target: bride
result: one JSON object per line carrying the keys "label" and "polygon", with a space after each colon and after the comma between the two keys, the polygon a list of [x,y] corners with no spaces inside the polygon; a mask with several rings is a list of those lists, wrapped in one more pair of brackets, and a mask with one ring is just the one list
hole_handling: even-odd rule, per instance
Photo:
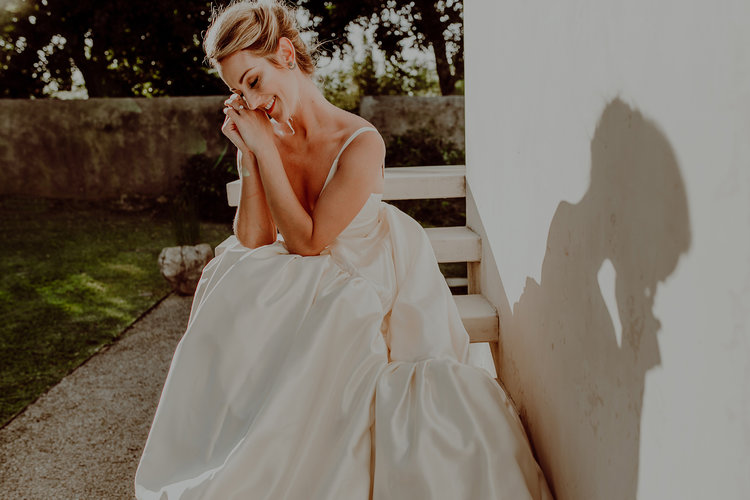
{"label": "bride", "polygon": [[294,12],[278,1],[238,1],[215,16],[203,42],[208,59],[234,94],[225,103],[223,132],[237,148],[243,189],[234,225],[238,243],[207,264],[196,291],[186,332],[176,350],[134,481],[138,499],[462,499],[504,499],[551,498],[544,478],[533,457],[525,433],[503,390],[486,372],[467,364],[468,337],[424,231],[412,218],[382,200],[385,147],[382,138],[368,122],[327,102],[311,79],[315,67],[294,23]]}

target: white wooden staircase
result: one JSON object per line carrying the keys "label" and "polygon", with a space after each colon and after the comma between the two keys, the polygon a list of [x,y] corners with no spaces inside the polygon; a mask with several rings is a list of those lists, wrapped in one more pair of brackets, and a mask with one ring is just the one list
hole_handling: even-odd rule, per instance
{"label": "white wooden staircase", "polygon": [[[482,253],[480,236],[466,226],[448,227],[425,228],[439,263],[467,262],[467,278],[446,278],[450,287],[466,287],[468,295],[453,295],[464,325],[470,336],[470,359],[471,363],[490,372],[491,376],[496,377],[493,353],[497,353],[497,343],[499,339],[499,322],[496,310],[481,294],[479,280],[479,267]],[[464,198],[466,194],[465,166],[421,166],[417,167],[386,168],[383,200],[454,198]],[[241,189],[240,180],[226,184],[229,206],[238,206]],[[215,249],[217,255],[237,240],[231,235]]]}

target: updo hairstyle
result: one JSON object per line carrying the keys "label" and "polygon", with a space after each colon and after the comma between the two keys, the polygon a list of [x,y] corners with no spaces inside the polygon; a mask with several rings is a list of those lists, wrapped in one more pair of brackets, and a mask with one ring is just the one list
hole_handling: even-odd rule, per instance
{"label": "updo hairstyle", "polygon": [[258,56],[265,57],[275,64],[280,64],[274,56],[280,37],[287,37],[292,43],[296,53],[296,63],[305,74],[312,75],[314,71],[314,64],[310,53],[302,39],[296,26],[295,11],[287,6],[280,0],[242,0],[233,2],[225,8],[214,11],[210,25],[204,37],[203,45],[207,60],[215,69],[222,59],[242,49],[249,49]]}

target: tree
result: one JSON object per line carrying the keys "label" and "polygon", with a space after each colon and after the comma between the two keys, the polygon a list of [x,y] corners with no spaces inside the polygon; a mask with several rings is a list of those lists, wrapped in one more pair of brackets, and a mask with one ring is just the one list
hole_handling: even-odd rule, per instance
{"label": "tree", "polygon": [[368,95],[439,95],[439,88],[437,78],[434,71],[416,61],[409,61],[398,67],[386,60],[382,73],[377,70],[372,46],[366,46],[363,57],[354,60],[349,68],[318,74],[317,79],[322,92],[328,100],[340,108],[356,112],[363,96]]}
{"label": "tree", "polygon": [[403,51],[411,44],[420,49],[433,49],[440,86],[442,95],[454,94],[461,90],[456,86],[463,78],[464,64],[463,13],[462,0],[413,0],[409,1],[389,0],[366,0],[333,2],[329,0],[296,0],[297,4],[310,11],[313,27],[324,44],[320,47],[325,53],[340,52],[348,45],[347,28],[354,23],[365,27],[374,26],[374,40],[394,65],[404,63]]}
{"label": "tree", "polygon": [[147,95],[193,95],[225,93],[224,85],[202,64],[201,31],[206,29],[212,2],[203,0],[185,0],[178,2],[143,0],[112,0],[104,3],[94,0],[17,0],[0,13],[0,97],[43,97],[46,83],[54,83],[60,90],[71,88],[73,68],[81,71],[89,97]]}
{"label": "tree", "polygon": [[[202,34],[207,26],[212,4],[225,4],[229,0],[109,0],[4,0],[4,7],[0,9],[0,97],[44,97],[47,84],[62,90],[72,88],[75,69],[81,72],[89,97],[146,95],[200,95],[226,93],[226,87],[203,63]],[[354,23],[375,25],[375,40],[395,69],[402,68],[404,77],[410,76],[402,51],[410,44],[418,48],[434,50],[441,94],[456,93],[463,74],[462,0],[416,0],[401,4],[394,0],[337,0],[294,0],[308,11],[320,38],[331,42],[324,50],[339,51],[348,44],[347,27]]]}

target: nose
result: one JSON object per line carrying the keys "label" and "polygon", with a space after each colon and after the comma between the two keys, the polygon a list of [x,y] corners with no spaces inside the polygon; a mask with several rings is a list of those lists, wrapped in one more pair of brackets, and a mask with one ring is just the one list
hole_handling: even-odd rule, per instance
{"label": "nose", "polygon": [[263,105],[262,99],[264,99],[262,97],[256,94],[253,94],[253,95],[245,97],[245,101],[250,109],[254,110]]}

